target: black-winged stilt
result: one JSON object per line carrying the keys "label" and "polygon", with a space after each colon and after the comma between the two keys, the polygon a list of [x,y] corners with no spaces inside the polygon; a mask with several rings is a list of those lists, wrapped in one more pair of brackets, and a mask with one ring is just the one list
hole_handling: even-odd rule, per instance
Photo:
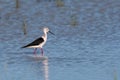
{"label": "black-winged stilt", "polygon": [[42,37],[38,38],[29,44],[22,47],[23,48],[34,48],[34,54],[36,54],[37,47],[38,49],[39,47],[41,49],[42,57],[44,53],[43,52],[43,48],[42,48],[45,43],[46,43],[47,39],[47,33],[49,32],[54,35],[54,33],[53,33],[47,28],[43,28],[44,35]]}

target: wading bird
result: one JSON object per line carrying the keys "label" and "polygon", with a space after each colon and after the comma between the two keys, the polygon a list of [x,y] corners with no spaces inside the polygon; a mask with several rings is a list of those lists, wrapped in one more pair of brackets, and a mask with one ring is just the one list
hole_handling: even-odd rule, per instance
{"label": "wading bird", "polygon": [[44,32],[43,36],[38,38],[32,42],[27,45],[26,45],[21,48],[34,48],[34,54],[36,54],[37,47],[38,48],[40,48],[42,56],[44,55],[43,48],[42,48],[45,43],[46,43],[47,39],[47,34],[48,32],[54,35],[54,33],[53,33],[48,29],[50,28],[43,28],[43,32]]}

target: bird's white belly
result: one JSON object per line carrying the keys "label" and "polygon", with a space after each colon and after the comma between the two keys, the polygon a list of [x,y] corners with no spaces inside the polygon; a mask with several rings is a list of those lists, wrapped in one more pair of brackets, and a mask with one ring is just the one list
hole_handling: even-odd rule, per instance
{"label": "bird's white belly", "polygon": [[30,46],[27,48],[41,48],[41,46],[37,45],[35,46]]}

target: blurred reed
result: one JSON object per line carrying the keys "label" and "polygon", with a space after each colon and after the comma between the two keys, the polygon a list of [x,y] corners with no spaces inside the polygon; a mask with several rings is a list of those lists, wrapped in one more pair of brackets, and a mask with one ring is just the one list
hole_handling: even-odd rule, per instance
{"label": "blurred reed", "polygon": [[17,10],[20,6],[19,0],[16,0],[16,8]]}
{"label": "blurred reed", "polygon": [[40,2],[42,0],[36,0],[36,2]]}
{"label": "blurred reed", "polygon": [[65,5],[63,0],[55,0],[57,8],[58,7],[63,7]]}
{"label": "blurred reed", "polygon": [[117,77],[117,73],[115,69],[114,71],[114,80],[118,80]]}
{"label": "blurred reed", "polygon": [[70,25],[75,26],[79,25],[78,24],[78,21],[76,15],[72,15],[71,18]]}
{"label": "blurred reed", "polygon": [[53,0],[36,0],[36,2],[44,2],[42,1],[46,2],[44,1],[48,2],[55,1]]}
{"label": "blurred reed", "polygon": [[24,35],[28,34],[27,33],[27,25],[25,19],[24,19],[22,28],[23,30]]}

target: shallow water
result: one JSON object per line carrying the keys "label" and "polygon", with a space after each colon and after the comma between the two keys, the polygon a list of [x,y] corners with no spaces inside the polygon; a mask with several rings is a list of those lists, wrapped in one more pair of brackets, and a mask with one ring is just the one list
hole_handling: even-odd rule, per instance
{"label": "shallow water", "polygon": [[[119,64],[120,58],[120,22],[119,24],[120,18],[120,0],[91,0],[92,1],[86,0],[87,1],[81,0],[76,0],[72,1],[68,0],[63,0],[64,6],[57,6],[55,0],[34,0],[30,1],[20,0],[20,8],[16,9],[15,6],[15,2],[10,0],[0,0],[0,52],[1,59],[0,57],[0,80],[114,80],[115,78],[120,79],[120,62]],[[44,26],[48,26],[51,31],[55,33],[55,36],[48,34],[48,39],[47,43],[44,47],[45,56],[49,59],[41,60],[27,57],[33,55],[33,49],[21,49],[20,47],[32,41],[42,35],[42,30],[40,29]],[[27,33],[28,34],[24,35],[23,28],[23,22],[25,19],[27,26]],[[37,54],[40,55],[40,51],[38,48]]]}

